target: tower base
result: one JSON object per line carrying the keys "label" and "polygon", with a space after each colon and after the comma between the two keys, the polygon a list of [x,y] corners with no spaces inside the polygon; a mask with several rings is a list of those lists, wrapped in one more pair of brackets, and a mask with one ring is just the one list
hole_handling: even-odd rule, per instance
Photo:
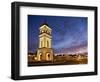
{"label": "tower base", "polygon": [[37,61],[42,61],[40,62],[45,61],[53,61],[53,55],[54,57],[53,49],[51,48],[39,48],[37,52]]}

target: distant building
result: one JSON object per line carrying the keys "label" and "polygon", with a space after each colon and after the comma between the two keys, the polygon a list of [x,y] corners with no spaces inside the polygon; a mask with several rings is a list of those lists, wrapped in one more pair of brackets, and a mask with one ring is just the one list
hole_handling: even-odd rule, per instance
{"label": "distant building", "polygon": [[39,47],[37,51],[37,61],[53,61],[53,55],[54,55],[52,47],[52,38],[51,34],[52,30],[45,22],[39,29],[40,30],[39,39]]}

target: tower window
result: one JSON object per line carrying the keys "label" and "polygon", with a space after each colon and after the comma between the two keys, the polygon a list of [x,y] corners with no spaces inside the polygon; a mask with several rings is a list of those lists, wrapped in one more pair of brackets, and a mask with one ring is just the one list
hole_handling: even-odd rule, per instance
{"label": "tower window", "polygon": [[47,41],[47,47],[49,47],[49,41]]}
{"label": "tower window", "polygon": [[43,47],[43,41],[41,41],[41,47]]}
{"label": "tower window", "polygon": [[48,58],[50,58],[50,54],[48,54]]}

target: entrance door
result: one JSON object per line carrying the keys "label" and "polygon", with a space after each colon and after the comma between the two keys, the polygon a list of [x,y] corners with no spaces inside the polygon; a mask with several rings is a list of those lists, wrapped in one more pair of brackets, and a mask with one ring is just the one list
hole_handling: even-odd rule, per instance
{"label": "entrance door", "polygon": [[42,61],[42,53],[39,53],[38,61]]}
{"label": "entrance door", "polygon": [[46,56],[46,60],[49,61],[51,60],[50,55],[50,53],[47,53]]}

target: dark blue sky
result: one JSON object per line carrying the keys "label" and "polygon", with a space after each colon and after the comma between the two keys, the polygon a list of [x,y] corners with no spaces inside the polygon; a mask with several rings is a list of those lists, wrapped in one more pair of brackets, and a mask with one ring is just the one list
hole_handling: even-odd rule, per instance
{"label": "dark blue sky", "polygon": [[70,53],[85,52],[87,51],[87,25],[88,21],[87,17],[69,17],[65,16],[67,17],[61,16],[49,16],[33,15],[28,15],[28,52],[36,52],[38,48],[39,38],[38,39],[39,32],[39,28],[41,25],[42,24],[46,22],[52,30],[52,46],[54,50],[55,53]]}

